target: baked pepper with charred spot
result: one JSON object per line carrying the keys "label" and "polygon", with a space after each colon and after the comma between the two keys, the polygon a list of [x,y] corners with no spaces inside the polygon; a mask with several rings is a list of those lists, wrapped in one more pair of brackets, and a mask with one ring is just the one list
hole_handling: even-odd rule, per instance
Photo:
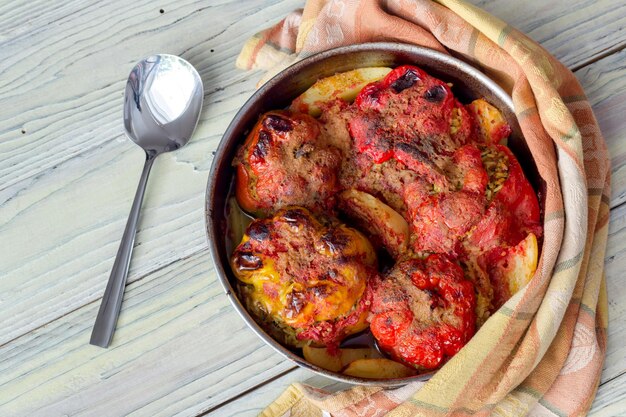
{"label": "baked pepper with charred spot", "polygon": [[371,296],[370,285],[371,278],[376,274],[377,260],[371,244],[360,232],[326,216],[315,216],[305,208],[290,207],[279,210],[273,217],[255,220],[249,225],[241,242],[232,255],[231,265],[237,278],[241,283],[241,293],[247,308],[270,334],[289,346],[301,346],[310,341],[320,345],[335,346],[345,337],[366,328]]}
{"label": "baked pepper with charred spot", "polygon": [[473,133],[473,119],[462,104],[455,98],[448,84],[429,75],[418,67],[406,65],[394,69],[381,81],[368,85],[360,92],[355,101],[358,112],[350,121],[349,128],[354,140],[358,152],[368,155],[374,163],[382,163],[391,158],[395,159],[421,174],[432,174],[433,165],[438,166],[437,158],[451,155],[455,149],[469,142]]}
{"label": "baked pepper with charred spot", "polygon": [[292,205],[296,205],[322,211],[333,206],[333,198],[338,186],[337,172],[341,164],[341,154],[340,150],[328,144],[320,133],[319,123],[312,117],[306,114],[286,111],[270,111],[262,116],[250,133],[233,162],[236,169],[236,195],[239,205],[246,211],[259,215],[268,215],[280,208]]}
{"label": "baked pepper with charred spot", "polygon": [[456,150],[451,159],[447,174],[448,186],[443,189],[435,184],[430,184],[418,181],[408,185],[405,189],[404,197],[408,210],[412,234],[412,247],[415,252],[447,253],[456,257],[462,254],[463,249],[462,242],[466,235],[483,215],[486,203],[485,195],[488,184],[488,175],[483,167],[480,150],[475,145],[466,145]]}
{"label": "baked pepper with charred spot", "polygon": [[463,270],[447,256],[438,254],[432,255],[423,260],[415,258],[400,260],[389,273],[375,282],[372,305],[371,324],[370,328],[380,348],[396,359],[421,370],[436,369],[460,350],[474,334],[476,323],[476,301],[473,283],[465,278]]}

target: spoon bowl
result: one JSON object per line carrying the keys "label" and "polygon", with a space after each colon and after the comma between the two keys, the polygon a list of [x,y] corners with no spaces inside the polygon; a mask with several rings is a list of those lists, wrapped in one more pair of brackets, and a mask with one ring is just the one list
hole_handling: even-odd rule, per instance
{"label": "spoon bowl", "polygon": [[180,57],[164,54],[149,57],[139,62],[130,73],[126,87],[124,105],[124,127],[129,138],[148,152],[162,153],[178,149],[187,143],[196,127],[203,102],[203,85],[199,75],[193,66]]}
{"label": "spoon bowl", "polygon": [[146,152],[146,159],[132,207],[91,335],[90,344],[106,348],[110,344],[120,310],[135,238],[137,223],[149,173],[155,158],[162,153],[175,150],[185,145],[191,137],[198,122],[203,102],[203,86],[200,76],[193,66],[183,59],[174,55],[161,54],[151,56],[139,62],[131,71],[126,85],[123,116],[125,129],[128,136]]}

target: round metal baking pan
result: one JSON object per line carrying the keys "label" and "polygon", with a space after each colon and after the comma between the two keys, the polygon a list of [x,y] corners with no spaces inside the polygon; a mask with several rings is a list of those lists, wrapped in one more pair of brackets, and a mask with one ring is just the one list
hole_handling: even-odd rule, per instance
{"label": "round metal baking pan", "polygon": [[482,97],[500,109],[511,126],[512,133],[509,139],[509,146],[516,155],[526,174],[536,190],[540,188],[541,182],[534,162],[519,128],[511,99],[498,85],[474,67],[456,58],[427,48],[397,43],[370,43],[343,47],[319,53],[306,58],[285,69],[256,91],[235,116],[224,134],[215,154],[209,176],[206,195],[205,220],[208,243],[218,277],[233,306],[249,327],[266,343],[290,361],[304,368],[336,380],[355,384],[391,387],[404,385],[413,381],[429,379],[433,372],[407,378],[382,380],[358,378],[324,370],[308,362],[295,351],[283,346],[266,333],[248,313],[238,298],[235,286],[236,280],[229,265],[226,242],[226,225],[225,208],[234,173],[232,161],[238,148],[260,115],[266,111],[283,108],[320,78],[361,67],[382,66],[394,67],[405,64],[412,64],[420,67],[430,74],[452,84],[455,95],[464,103]]}

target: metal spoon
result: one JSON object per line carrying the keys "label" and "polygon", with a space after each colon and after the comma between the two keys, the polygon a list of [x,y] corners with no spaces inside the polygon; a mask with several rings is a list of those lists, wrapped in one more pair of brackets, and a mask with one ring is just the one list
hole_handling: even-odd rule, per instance
{"label": "metal spoon", "polygon": [[146,151],[146,160],[127,223],[91,335],[90,344],[107,348],[110,344],[120,310],[135,238],[137,222],[149,173],[155,159],[162,153],[175,150],[185,145],[189,140],[197,124],[203,101],[203,85],[199,75],[193,66],[180,57],[164,54],[159,54],[147,58],[139,62],[130,73],[125,90],[124,113],[124,124],[127,136]]}

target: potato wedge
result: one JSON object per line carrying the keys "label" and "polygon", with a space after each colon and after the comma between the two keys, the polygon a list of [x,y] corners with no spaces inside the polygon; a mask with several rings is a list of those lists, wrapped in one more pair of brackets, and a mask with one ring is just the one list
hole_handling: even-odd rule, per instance
{"label": "potato wedge", "polygon": [[487,144],[501,144],[505,145],[508,137],[511,131],[510,127],[499,110],[482,98],[474,101],[467,106],[468,111],[473,114],[478,122],[480,134]]}
{"label": "potato wedge", "polygon": [[383,379],[402,378],[415,375],[417,371],[402,364],[388,359],[378,358],[376,359],[361,359],[351,362],[343,372],[346,375],[357,377],[375,379]]}
{"label": "potato wedge", "polygon": [[244,213],[239,206],[235,197],[230,197],[227,204],[227,237],[230,241],[229,250],[229,257],[232,252],[240,243],[245,233],[245,230],[252,220],[253,219]]}
{"label": "potato wedge", "polygon": [[383,245],[394,258],[396,258],[406,251],[409,240],[409,226],[405,219],[396,211],[375,197],[370,194],[353,189],[349,189],[342,192],[339,196],[339,206],[342,211],[355,221]]}
{"label": "potato wedge", "polygon": [[495,249],[489,253],[482,261],[487,265],[486,270],[493,288],[493,308],[498,309],[511,297],[531,280],[536,270],[538,261],[538,245],[536,236],[532,233],[529,233],[526,238],[521,241],[515,246],[502,249]]}
{"label": "potato wedge", "polygon": [[510,293],[514,294],[531,280],[537,268],[538,256],[538,245],[536,236],[530,232],[527,237],[511,250],[508,259],[508,267],[505,272],[505,276],[508,280]]}
{"label": "potato wedge", "polygon": [[309,345],[303,346],[303,355],[306,360],[315,365],[334,372],[338,372],[352,362],[356,360],[374,358],[379,358],[380,356],[379,352],[372,348],[347,348],[339,349],[336,355],[329,353],[326,347],[313,347]]}
{"label": "potato wedge", "polygon": [[376,350],[372,348],[344,348],[340,350],[340,354],[343,367],[347,366],[356,360],[364,359],[379,358],[381,357],[380,353]]}
{"label": "potato wedge", "polygon": [[329,353],[327,347],[313,347],[309,345],[305,345],[303,348],[303,355],[306,360],[314,365],[327,370],[335,372],[339,372],[343,367],[340,354],[333,355]]}
{"label": "potato wedge", "polygon": [[319,105],[332,99],[337,98],[350,102],[354,99],[365,85],[380,80],[390,72],[392,68],[382,67],[367,67],[336,74],[319,80],[292,102],[290,109],[294,111],[308,113],[312,116],[316,117],[320,115],[321,111]]}

